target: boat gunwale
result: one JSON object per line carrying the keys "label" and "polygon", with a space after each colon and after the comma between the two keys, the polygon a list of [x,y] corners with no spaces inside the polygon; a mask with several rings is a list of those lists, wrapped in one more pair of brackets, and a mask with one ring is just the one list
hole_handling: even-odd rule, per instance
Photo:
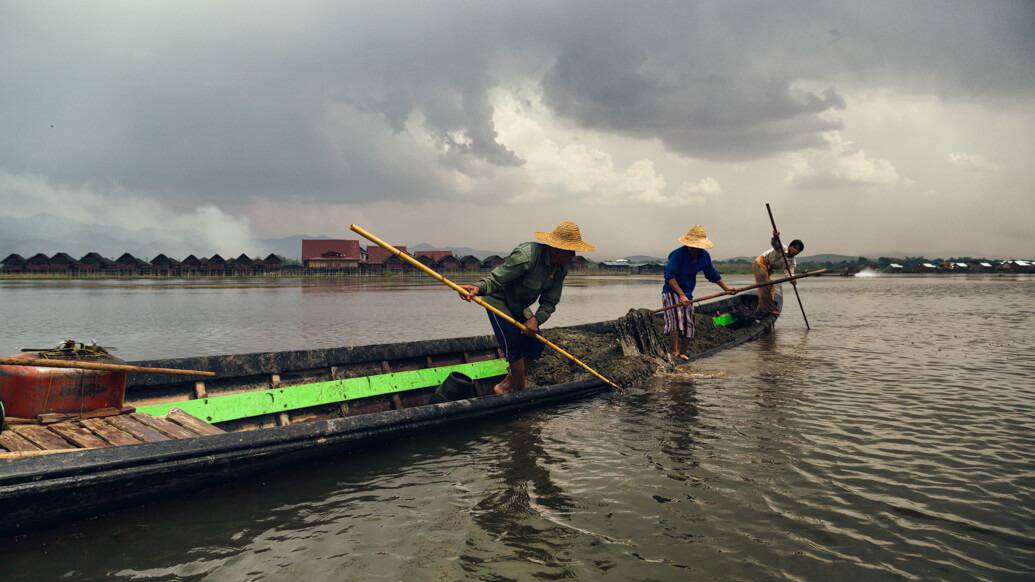
{"label": "boat gunwale", "polygon": [[138,467],[146,467],[192,459],[211,463],[216,456],[244,451],[254,455],[279,445],[287,446],[288,450],[336,444],[331,439],[347,441],[377,435],[364,433],[403,432],[530,406],[577,394],[602,391],[606,385],[596,378],[530,389],[522,391],[354,416],[312,421],[290,425],[182,439],[105,448],[83,449],[60,454],[32,456],[4,460],[3,465],[9,470],[0,475],[0,502],[24,485],[36,493],[42,493],[42,481],[66,478],[80,481],[88,476],[82,471],[106,472]]}
{"label": "boat gunwale", "polygon": [[[491,350],[499,348],[493,335],[479,335],[454,338],[445,338],[303,350],[296,350],[141,360],[128,363],[137,366],[209,370],[217,373],[216,381],[231,381],[235,379],[274,374],[288,374],[292,372],[325,369],[373,362],[455,354],[467,351]],[[173,377],[154,374],[134,374],[127,386],[127,397],[134,391],[180,385],[205,379],[201,376],[191,377]],[[699,313],[709,313],[721,308],[752,303],[753,295],[741,295],[695,306]],[[615,319],[555,328],[603,333],[614,332]],[[713,349],[726,349],[726,343]]]}

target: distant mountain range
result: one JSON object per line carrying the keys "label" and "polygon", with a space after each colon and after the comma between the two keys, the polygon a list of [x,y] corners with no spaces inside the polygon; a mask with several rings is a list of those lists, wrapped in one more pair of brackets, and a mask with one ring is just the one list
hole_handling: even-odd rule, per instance
{"label": "distant mountain range", "polygon": [[287,259],[301,260],[301,241],[304,239],[326,239],[335,238],[319,235],[294,235],[289,237],[261,239],[257,241],[272,252]]}
{"label": "distant mountain range", "polygon": [[504,251],[494,251],[475,249],[469,247],[441,246],[435,246],[425,243],[420,243],[408,247],[410,251],[433,250],[451,250],[455,256],[460,257],[471,255],[481,260],[493,255],[497,255],[505,258],[509,253]]}
{"label": "distant mountain range", "polygon": [[[306,239],[326,239],[335,238],[319,235],[296,235],[287,237],[263,239],[257,241],[272,252],[286,258],[301,260],[301,240]],[[423,242],[407,246],[408,251],[435,250],[451,250],[456,257],[462,257],[470,254],[482,260],[492,255],[506,256],[504,252],[496,251],[475,249],[468,247],[444,246],[436,246]],[[362,246],[368,246],[367,241],[361,241]]]}
{"label": "distant mountain range", "polygon": [[218,252],[228,256],[236,256],[243,253],[253,256],[268,253],[259,240],[232,244],[230,248],[213,248],[195,233],[183,230],[165,229],[133,229],[104,225],[88,224],[47,214],[40,214],[22,218],[0,216],[0,259],[11,253],[18,253],[26,258],[37,253],[43,253],[51,256],[58,252],[65,252],[77,259],[89,252],[96,252],[114,259],[127,251],[139,258],[151,258],[160,253],[179,258],[193,253],[199,256],[209,256]]}
{"label": "distant mountain range", "polygon": [[[26,218],[0,217],[0,259],[13,252],[27,257],[41,252],[51,256],[58,252],[67,252],[77,259],[90,251],[114,258],[127,251],[140,258],[150,258],[162,253],[178,259],[190,254],[208,256],[218,252],[226,256],[236,256],[243,253],[253,256],[264,256],[271,252],[289,259],[300,260],[302,238],[321,239],[334,238],[321,235],[297,235],[285,237],[235,241],[223,243],[229,248],[209,248],[210,243],[183,230],[163,229],[133,229],[102,225],[88,224],[47,214],[41,214]],[[881,257],[902,258],[909,256],[923,256],[931,258],[968,257],[993,258],[1022,258],[984,254],[977,251],[906,252],[897,251],[863,254],[870,259]],[[505,256],[509,251],[487,250],[459,246],[435,246],[422,242],[408,246],[410,250],[450,249],[458,258],[469,254],[481,259],[494,255]],[[827,253],[799,257],[798,262],[855,262],[859,256]],[[657,261],[665,261],[664,257],[655,257],[647,255],[631,255],[623,258],[635,263]],[[754,256],[742,256],[724,260],[754,260]]]}

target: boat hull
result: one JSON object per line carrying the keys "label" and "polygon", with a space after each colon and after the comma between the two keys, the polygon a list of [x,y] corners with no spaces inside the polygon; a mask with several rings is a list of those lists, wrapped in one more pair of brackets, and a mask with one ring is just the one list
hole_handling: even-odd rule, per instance
{"label": "boat hull", "polygon": [[590,380],[525,391],[353,417],[331,419],[288,426],[137,445],[35,456],[8,462],[0,478],[0,534],[9,535],[71,519],[115,509],[174,492],[253,475],[279,465],[347,451],[447,425],[551,405],[598,393],[608,388],[601,381]]}
{"label": "boat hull", "polygon": [[[259,474],[274,467],[376,445],[414,433],[488,417],[505,415],[588,397],[609,389],[601,380],[586,380],[491,396],[492,379],[486,380],[479,398],[429,405],[407,403],[405,396],[396,403],[397,409],[289,423],[285,426],[225,426],[229,432],[191,438],[0,459],[0,535],[9,535],[137,504],[171,494]],[[283,352],[145,362],[149,365],[216,370],[226,389],[234,390],[268,380],[271,374],[296,374],[302,379],[319,370],[333,378],[344,370],[358,372],[370,368],[440,365],[447,360],[462,361],[499,357],[493,337],[474,337],[296,352]],[[127,392],[127,403],[133,404],[194,388],[194,381],[142,374],[133,378]],[[696,360],[760,337],[770,331],[776,318],[770,317],[754,325],[750,332],[728,343],[691,357]],[[739,297],[705,305],[698,310],[706,313],[738,306],[742,309],[753,309],[752,297]],[[573,326],[584,331],[613,332],[613,321]]]}

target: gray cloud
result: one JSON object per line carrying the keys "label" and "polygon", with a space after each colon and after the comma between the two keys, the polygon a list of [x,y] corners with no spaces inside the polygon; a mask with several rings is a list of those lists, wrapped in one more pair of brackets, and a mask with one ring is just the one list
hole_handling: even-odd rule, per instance
{"label": "gray cloud", "polygon": [[[826,147],[820,134],[841,126],[837,114],[846,106],[837,85],[845,81],[880,84],[964,99],[1030,98],[1033,91],[1033,7],[1029,2],[878,2],[833,4],[814,2],[715,2],[692,3],[556,2],[487,3],[249,2],[194,3],[134,2],[11,2],[0,6],[0,164],[8,172],[41,174],[58,183],[116,185],[129,191],[194,203],[236,203],[266,197],[319,201],[408,200],[450,195],[449,170],[476,176],[493,168],[520,166],[524,161],[498,141],[488,91],[513,79],[530,78],[540,83],[546,104],[560,117],[580,126],[627,136],[658,139],[676,154],[711,160],[749,160],[798,149]],[[409,130],[417,126],[432,139],[434,151],[421,152]]]}

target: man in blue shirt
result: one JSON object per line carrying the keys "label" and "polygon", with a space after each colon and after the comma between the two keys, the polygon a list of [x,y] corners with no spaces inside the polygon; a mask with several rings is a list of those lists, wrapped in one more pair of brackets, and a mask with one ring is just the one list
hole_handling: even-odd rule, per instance
{"label": "man in blue shirt", "polygon": [[708,280],[718,285],[730,295],[737,293],[736,289],[727,285],[713,265],[711,258],[706,249],[711,249],[714,245],[701,225],[695,225],[688,233],[677,240],[683,245],[669,254],[664,273],[665,283],[662,289],[662,303],[664,308],[669,308],[664,311],[665,333],[671,334],[673,345],[673,354],[677,359],[688,360],[686,350],[695,333],[694,316],[694,308],[691,302],[698,272],[703,272]]}

